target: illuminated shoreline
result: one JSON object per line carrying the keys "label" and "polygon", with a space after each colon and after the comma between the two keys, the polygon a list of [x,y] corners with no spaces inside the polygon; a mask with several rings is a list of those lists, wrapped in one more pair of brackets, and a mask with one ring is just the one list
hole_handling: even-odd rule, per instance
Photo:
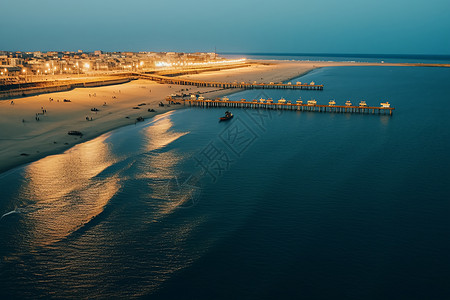
{"label": "illuminated shoreline", "polygon": [[[0,101],[0,128],[2,133],[0,137],[0,172],[4,172],[17,166],[37,160],[48,155],[60,153],[78,143],[86,141],[117,128],[135,123],[136,118],[141,116],[147,119],[157,114],[181,107],[180,106],[158,107],[158,103],[174,93],[201,93],[206,97],[213,98],[238,92],[238,89],[223,89],[161,84],[146,80],[134,80],[128,83],[94,88],[90,87],[68,91]],[[339,62],[287,62],[260,61],[245,68],[241,68],[195,74],[187,74],[179,77],[198,80],[226,82],[279,82],[289,80],[307,73],[314,69],[322,67],[353,66],[419,66],[415,64],[388,64]],[[83,132],[83,139],[67,136],[69,130],[78,130]],[[49,112],[38,121],[34,120],[36,113],[40,112],[42,106]],[[98,113],[91,112],[92,106],[101,109]],[[93,122],[86,122],[86,116],[93,117]],[[71,103],[62,103],[63,99],[70,99]],[[141,102],[147,105],[135,109]],[[150,108],[154,108],[157,112],[146,112]],[[105,101],[107,106],[102,107]]]}

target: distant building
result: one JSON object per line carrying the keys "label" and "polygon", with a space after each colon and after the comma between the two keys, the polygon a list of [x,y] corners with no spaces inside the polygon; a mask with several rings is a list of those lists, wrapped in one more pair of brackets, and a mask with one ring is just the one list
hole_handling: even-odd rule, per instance
{"label": "distant building", "polygon": [[0,65],[8,65],[8,56],[6,55],[0,55]]}
{"label": "distant building", "polygon": [[22,60],[20,58],[14,57],[16,58],[8,58],[8,65],[12,66],[13,67],[20,65]]}

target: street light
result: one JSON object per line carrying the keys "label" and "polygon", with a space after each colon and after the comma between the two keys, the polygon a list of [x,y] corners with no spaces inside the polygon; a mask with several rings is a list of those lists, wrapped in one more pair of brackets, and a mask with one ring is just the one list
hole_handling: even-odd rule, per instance
{"label": "street light", "polygon": [[85,69],[83,70],[85,74],[87,74],[90,68],[90,64],[88,63],[84,63],[83,68]]}

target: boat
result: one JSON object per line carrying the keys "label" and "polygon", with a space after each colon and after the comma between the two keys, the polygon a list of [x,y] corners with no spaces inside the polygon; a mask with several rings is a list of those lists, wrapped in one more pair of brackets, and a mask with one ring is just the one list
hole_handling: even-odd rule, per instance
{"label": "boat", "polygon": [[312,106],[316,105],[317,103],[317,101],[315,100],[308,100],[307,103],[307,105]]}
{"label": "boat", "polygon": [[285,104],[286,102],[287,101],[283,98],[282,98],[278,100],[278,103]]}
{"label": "boat", "polygon": [[220,117],[220,121],[226,121],[231,119],[232,117],[233,119],[233,114],[231,112],[227,111],[226,110],[225,115],[224,117]]}
{"label": "boat", "polygon": [[335,100],[330,100],[329,102],[329,106],[333,106],[337,104],[336,103]]}
{"label": "boat", "polygon": [[388,102],[384,102],[386,103],[380,103],[382,108],[390,108],[390,103]]}
{"label": "boat", "polygon": [[367,105],[365,101],[361,101],[359,104],[360,107],[364,107],[367,106]]}
{"label": "boat", "polygon": [[351,101],[347,100],[345,104],[347,106],[352,106],[352,105]]}

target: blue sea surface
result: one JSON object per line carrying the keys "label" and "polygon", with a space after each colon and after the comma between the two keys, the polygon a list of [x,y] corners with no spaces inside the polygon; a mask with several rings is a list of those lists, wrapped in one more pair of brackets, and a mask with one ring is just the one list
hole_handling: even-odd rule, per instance
{"label": "blue sea surface", "polygon": [[314,82],[325,85],[324,91],[290,90],[249,90],[232,94],[229,99],[282,98],[293,101],[315,99],[322,105],[333,99],[338,103],[366,101],[369,106],[389,101],[395,109],[393,115],[233,109],[234,118],[227,122],[217,122],[226,109],[190,107],[160,115],[143,123],[122,128],[76,146],[62,154],[50,156],[0,175],[0,214],[18,209],[0,220],[0,298],[76,298],[230,299],[450,299],[450,270],[450,117],[450,68],[392,67],[343,67],[318,69],[291,81]]}
{"label": "blue sea surface", "polygon": [[315,53],[238,53],[221,53],[220,55],[227,58],[240,58],[245,57],[249,59],[281,60],[306,61],[342,61],[365,62],[378,63],[382,62],[391,63],[413,63],[436,64],[450,64],[450,55],[422,55],[390,54],[348,54],[326,53],[319,54]]}

